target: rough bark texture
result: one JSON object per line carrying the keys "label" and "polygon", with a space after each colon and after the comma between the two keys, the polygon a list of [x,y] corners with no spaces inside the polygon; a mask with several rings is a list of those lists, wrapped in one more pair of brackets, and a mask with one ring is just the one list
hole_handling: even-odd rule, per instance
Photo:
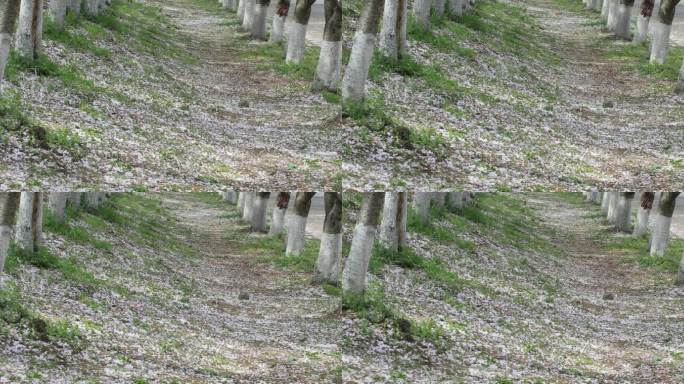
{"label": "rough bark texture", "polygon": [[407,0],[386,0],[385,2],[381,28],[379,37],[378,48],[383,55],[396,60],[406,50],[406,31],[407,9]]}
{"label": "rough bark texture", "polygon": [[18,53],[25,58],[34,59],[40,49],[42,34],[42,8],[43,0],[22,0],[19,15],[16,36],[15,48]]}
{"label": "rough bark texture", "polygon": [[324,197],[325,201],[325,211],[326,213],[318,258],[316,263],[313,281],[316,283],[328,282],[333,284],[337,284],[341,268],[342,254],[342,197],[340,193],[334,192],[326,192]]}
{"label": "rough bark texture", "polygon": [[384,193],[381,192],[365,193],[361,209],[354,231],[350,252],[345,264],[342,281],[342,286],[344,294],[353,293],[362,293],[365,288],[366,276],[369,262],[375,238],[375,234],[380,221],[380,216],[383,209],[384,197]]}
{"label": "rough bark texture", "polygon": [[269,235],[278,235],[283,232],[285,221],[285,215],[289,204],[290,196],[290,192],[280,192],[276,198],[276,202],[273,209],[271,226],[269,231]]}
{"label": "rough bark texture", "polygon": [[379,22],[382,15],[384,4],[384,0],[368,0],[364,6],[361,16],[358,21],[357,30],[355,35],[349,62],[346,69],[342,84],[342,96],[343,100],[361,100],[365,95],[365,87],[372,58]]}
{"label": "rough bark texture", "polygon": [[651,238],[651,243],[650,254],[653,256],[663,256],[666,252],[670,234],[670,228],[672,217],[675,207],[676,199],[680,192],[662,192],[660,198],[657,215],[655,219],[653,231]]}
{"label": "rough bark texture", "polygon": [[20,201],[20,193],[14,192],[9,193],[0,193],[0,274],[3,270],[5,261],[7,257],[10,243],[11,243],[13,230],[16,220],[16,216]]}
{"label": "rough bark texture", "polygon": [[633,4],[635,0],[620,0],[618,6],[617,11],[617,15],[615,34],[618,38],[625,40],[631,40],[630,29],[630,23]]}
{"label": "rough bark texture", "polygon": [[309,212],[311,204],[311,200],[315,194],[314,192],[298,192],[296,195],[293,208],[293,213],[290,217],[287,228],[288,234],[286,248],[286,254],[291,255],[298,256],[304,247],[305,237],[306,222]]}
{"label": "rough bark texture", "polygon": [[342,8],[340,0],[325,0],[325,25],[322,44],[314,83],[314,89],[327,89],[331,91],[336,91],[340,80],[342,63]]}

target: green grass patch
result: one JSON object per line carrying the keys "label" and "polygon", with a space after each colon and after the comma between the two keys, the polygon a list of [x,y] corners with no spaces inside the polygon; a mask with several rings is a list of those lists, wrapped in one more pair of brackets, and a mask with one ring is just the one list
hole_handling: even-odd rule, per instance
{"label": "green grass patch", "polygon": [[601,234],[596,236],[596,240],[607,239],[602,245],[604,249],[621,253],[627,262],[634,262],[640,265],[648,268],[652,268],[658,271],[668,273],[677,273],[684,249],[684,240],[675,238],[671,239],[664,256],[651,256],[648,248],[649,240],[649,235],[637,236],[617,236],[610,232],[602,231]]}
{"label": "green grass patch", "polygon": [[257,61],[257,66],[263,70],[272,70],[279,74],[290,78],[302,80],[313,80],[314,78],[320,52],[320,49],[316,47],[307,47],[304,52],[299,64],[289,63],[285,62],[285,56],[283,44],[259,44],[255,45],[242,42],[236,42],[236,46],[241,49],[240,56],[247,59]]}
{"label": "green grass patch", "polygon": [[640,44],[636,45],[632,44],[610,44],[603,53],[604,57],[618,62],[626,69],[636,71],[643,75],[652,76],[659,79],[676,81],[678,77],[684,55],[684,47],[671,46],[664,64],[651,64],[647,55],[647,48],[645,44]]}
{"label": "green grass patch", "polygon": [[46,209],[44,212],[44,221],[43,226],[44,230],[60,235],[73,242],[79,244],[90,245],[97,249],[110,250],[112,246],[110,243],[96,238],[89,233],[85,228],[71,224],[69,219],[77,214],[72,210],[67,209],[67,218],[64,222],[60,222],[55,219],[51,212]]}
{"label": "green grass patch", "polygon": [[88,52],[97,57],[111,57],[111,51],[105,48],[98,47],[93,40],[92,36],[92,32],[98,33],[91,30],[86,30],[87,34],[83,34],[73,30],[73,26],[78,25],[79,20],[74,17],[72,13],[68,13],[65,22],[65,28],[60,29],[52,20],[49,16],[44,17],[44,21],[43,34],[44,38],[58,42],[70,49],[82,52]]}

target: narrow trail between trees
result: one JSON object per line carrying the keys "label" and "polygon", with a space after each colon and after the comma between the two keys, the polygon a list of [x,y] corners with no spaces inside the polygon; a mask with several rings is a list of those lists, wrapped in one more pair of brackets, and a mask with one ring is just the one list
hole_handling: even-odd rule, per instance
{"label": "narrow trail between trees", "polygon": [[584,352],[591,359],[586,362],[586,371],[613,382],[644,382],[675,383],[684,376],[684,361],[679,350],[684,343],[684,289],[675,287],[672,275],[640,267],[634,262],[627,261],[620,254],[604,249],[596,236],[602,225],[601,221],[593,215],[598,208],[586,209],[553,195],[537,195],[529,202],[539,213],[547,225],[555,230],[552,241],[567,253],[567,257],[562,259],[557,271],[557,276],[569,301],[578,310],[548,314],[562,323],[567,344]]}
{"label": "narrow trail between trees", "polygon": [[562,124],[570,118],[567,113],[559,114],[557,119],[561,129],[565,127],[568,140],[575,142],[582,148],[584,159],[607,181],[613,179],[618,183],[630,173],[639,174],[641,184],[659,185],[668,178],[663,174],[652,173],[644,169],[644,164],[651,164],[655,167],[670,166],[668,158],[680,158],[684,153],[684,97],[673,94],[674,81],[660,79],[622,68],[625,64],[609,56],[606,50],[611,43],[618,47],[628,47],[634,43],[623,41],[614,41],[613,35],[603,30],[602,24],[586,16],[566,9],[553,0],[524,0],[525,4],[532,15],[536,17],[544,28],[543,33],[557,36],[563,44],[546,47],[558,54],[567,67],[556,81],[569,104],[569,113],[577,114],[586,120],[586,124]]}
{"label": "narrow trail between trees", "polygon": [[209,204],[194,196],[179,194],[162,196],[162,203],[178,217],[181,226],[190,229],[192,246],[200,252],[200,262],[179,266],[186,277],[198,283],[197,292],[213,310],[205,312],[198,308],[193,311],[203,333],[221,341],[220,354],[230,361],[230,367],[226,376],[244,382],[294,382],[309,383],[334,381],[340,374],[338,345],[342,319],[337,315],[338,299],[327,295],[318,287],[308,284],[311,275],[280,269],[258,261],[259,257],[270,256],[255,250],[241,250],[240,237],[230,239],[228,235],[237,233],[244,237],[263,236],[249,233],[249,229],[236,217],[215,205]]}

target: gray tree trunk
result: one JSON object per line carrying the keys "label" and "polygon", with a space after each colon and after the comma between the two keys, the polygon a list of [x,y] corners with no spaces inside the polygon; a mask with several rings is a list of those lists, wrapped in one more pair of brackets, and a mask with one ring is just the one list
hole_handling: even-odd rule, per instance
{"label": "gray tree trunk", "polygon": [[253,21],[252,25],[251,32],[252,37],[262,40],[266,40],[266,25],[268,9],[270,5],[270,0],[257,0],[255,5]]}
{"label": "gray tree trunk", "polygon": [[42,31],[42,8],[43,0],[22,0],[20,9],[16,34],[15,48],[20,55],[31,60],[36,57],[41,47]]}
{"label": "gray tree trunk", "polygon": [[4,0],[0,5],[0,31],[0,81],[4,79],[4,72],[9,58],[9,54],[13,35],[20,8],[20,0]]}
{"label": "gray tree trunk", "polygon": [[252,231],[257,232],[267,232],[266,221],[266,215],[268,203],[270,196],[270,192],[260,192],[256,194],[254,202],[251,223],[251,227]]}
{"label": "gray tree trunk", "polygon": [[648,232],[649,228],[649,218],[651,210],[653,205],[655,194],[652,192],[644,192],[641,194],[640,205],[637,212],[637,217],[636,224],[634,230],[633,235],[638,236],[644,235]]}
{"label": "gray tree trunk", "polygon": [[675,93],[679,94],[684,93],[684,61],[683,59],[682,65],[679,72],[678,79],[675,89]]}
{"label": "gray tree trunk", "polygon": [[67,196],[67,202],[73,209],[77,211],[81,208],[81,202],[82,192],[69,192]]}
{"label": "gray tree trunk", "polygon": [[49,6],[49,13],[52,20],[59,30],[64,28],[66,9],[67,11],[67,0],[50,0],[48,4]]}
{"label": "gray tree trunk", "polygon": [[378,47],[381,53],[385,56],[395,60],[404,55],[407,49],[407,43],[406,39],[407,35],[408,0],[385,0],[385,3],[380,34]]}
{"label": "gray tree trunk", "polygon": [[311,204],[311,201],[315,194],[314,192],[297,192],[294,203],[293,212],[289,217],[287,228],[287,234],[286,255],[300,256],[305,244],[305,236],[306,224]]}
{"label": "gray tree trunk", "polygon": [[289,11],[290,4],[290,0],[279,0],[273,19],[271,35],[269,41],[271,43],[278,43],[282,41],[284,37],[284,32],[286,19]]}
{"label": "gray tree trunk", "polygon": [[458,16],[462,16],[463,12],[463,0],[449,0],[447,4],[448,4],[448,10],[451,15]]}
{"label": "gray tree trunk", "polygon": [[254,208],[254,204],[256,197],[256,192],[246,192],[245,195],[243,215],[243,220],[249,223],[251,223],[253,215]]}
{"label": "gray tree trunk", "polygon": [[326,192],[324,197],[325,201],[325,209],[326,213],[321,240],[318,258],[316,263],[313,281],[316,283],[328,282],[334,284],[338,283],[341,268],[342,256],[342,198],[341,193],[333,192]]}
{"label": "gray tree trunk", "polygon": [[4,269],[4,265],[8,254],[9,246],[12,240],[13,228],[16,222],[16,216],[20,203],[20,193],[16,192],[11,192],[9,193],[0,193],[0,208],[2,209],[0,212],[0,274]]}
{"label": "gray tree trunk", "polygon": [[290,196],[290,192],[280,192],[276,199],[276,203],[273,209],[271,226],[268,234],[273,236],[278,235],[283,231],[285,224],[285,215],[289,204]]}
{"label": "gray tree trunk", "polygon": [[674,210],[675,209],[676,199],[680,192],[662,192],[658,206],[657,215],[654,222],[654,226],[651,238],[651,245],[650,252],[651,256],[664,256],[669,242],[671,221]]}
{"label": "gray tree trunk", "polygon": [[615,31],[617,25],[618,3],[619,0],[610,0],[609,3],[608,13],[607,18],[607,27],[609,31]]}
{"label": "gray tree trunk", "polygon": [[443,17],[445,12],[445,0],[433,0],[432,4],[432,8],[434,9],[436,15],[440,17]]}
{"label": "gray tree trunk", "polygon": [[406,245],[406,232],[408,204],[406,192],[386,192],[379,237],[380,245],[396,253],[402,247]]}
{"label": "gray tree trunk", "polygon": [[250,0],[239,0],[239,3],[237,13],[238,20],[241,25],[244,21],[245,9],[246,3]]}
{"label": "gray tree trunk", "polygon": [[431,193],[427,192],[415,192],[413,199],[413,208],[415,212],[418,217],[423,223],[427,223],[429,219],[430,206],[431,198]]}
{"label": "gray tree trunk", "polygon": [[635,192],[620,192],[619,194],[617,207],[616,208],[616,220],[615,225],[617,230],[622,232],[631,233],[631,207]]}
{"label": "gray tree trunk", "polygon": [[367,77],[373,55],[378,26],[382,13],[384,5],[384,0],[369,0],[365,4],[358,22],[357,30],[355,35],[349,62],[346,69],[342,83],[342,96],[343,100],[360,100],[364,98],[365,94]]}
{"label": "gray tree trunk", "polygon": [[604,192],[602,195],[601,208],[603,215],[607,217],[609,204],[610,204],[610,192]]}
{"label": "gray tree trunk", "polygon": [[251,31],[252,26],[254,19],[254,14],[256,6],[256,0],[242,0],[246,2],[245,3],[244,14],[242,22],[242,28],[246,31]]}
{"label": "gray tree trunk", "polygon": [[66,209],[67,193],[61,192],[54,192],[48,194],[48,209],[52,216],[55,221],[59,223],[64,223],[66,216]]}
{"label": "gray tree trunk", "polygon": [[242,217],[244,214],[244,208],[246,192],[238,192],[238,198],[237,202],[238,214]]}
{"label": "gray tree trunk", "polygon": [[21,192],[19,207],[16,225],[15,238],[17,246],[23,250],[29,252],[34,252],[36,248],[42,241],[42,222],[41,218],[42,204],[42,198],[40,193],[34,192]]}
{"label": "gray tree trunk", "polygon": [[446,200],[446,193],[442,192],[436,192],[432,193],[432,201],[435,206],[438,210],[443,210],[445,206]]}
{"label": "gray tree trunk", "polygon": [[680,285],[684,285],[684,252],[683,254],[679,265],[678,272],[676,280],[676,284],[682,286]]}
{"label": "gray tree trunk", "polygon": [[609,223],[614,224],[615,224],[616,218],[616,214],[617,206],[619,198],[619,192],[610,192],[610,198],[609,202],[607,219]]}
{"label": "gray tree trunk", "polygon": [[341,75],[342,61],[342,10],[341,1],[337,0],[325,0],[325,17],[326,21],[324,31],[322,44],[314,82],[314,89],[326,89],[335,92],[338,87]]}
{"label": "gray tree trunk", "polygon": [[315,0],[297,0],[294,12],[294,21],[290,26],[287,44],[286,62],[289,63],[299,64],[304,53],[306,42],[306,32],[311,12],[311,8]]}
{"label": "gray tree trunk", "polygon": [[610,9],[610,3],[615,0],[604,0],[602,5],[601,12],[601,17],[604,22],[607,23],[608,13],[609,7]]}
{"label": "gray tree trunk", "polygon": [[380,216],[383,209],[384,197],[384,193],[380,192],[364,193],[363,202],[354,231],[350,252],[345,264],[342,280],[342,288],[344,294],[353,293],[364,293],[369,261],[372,253],[375,237],[380,220]]}
{"label": "gray tree trunk", "polygon": [[634,5],[634,0],[619,0],[618,3],[616,19],[616,27],[615,31],[616,37],[620,38],[624,40],[631,40],[630,29],[630,23],[633,5]]}
{"label": "gray tree trunk", "polygon": [[425,31],[430,30],[430,11],[432,3],[432,0],[414,0],[413,11],[414,17],[419,26]]}

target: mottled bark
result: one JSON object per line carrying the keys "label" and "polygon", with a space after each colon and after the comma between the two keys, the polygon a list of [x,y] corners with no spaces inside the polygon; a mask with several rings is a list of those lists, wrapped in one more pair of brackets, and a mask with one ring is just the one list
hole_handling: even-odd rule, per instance
{"label": "mottled bark", "polygon": [[50,0],[48,6],[49,14],[53,22],[58,29],[64,29],[65,16],[67,8],[67,0]]}
{"label": "mottled bark", "polygon": [[266,25],[268,9],[270,5],[270,0],[257,0],[254,11],[254,15],[252,24],[251,33],[252,37],[262,40],[266,40]]}
{"label": "mottled bark", "polygon": [[382,217],[382,223],[380,229],[379,242],[386,248],[395,252],[406,244],[407,206],[407,192],[386,192]]}
{"label": "mottled bark", "polygon": [[40,50],[42,37],[42,10],[43,0],[22,0],[19,13],[15,42],[15,48],[18,54],[28,59],[34,59]]}
{"label": "mottled bark", "polygon": [[384,193],[380,192],[373,192],[364,194],[363,202],[354,231],[350,252],[345,264],[342,280],[342,286],[344,294],[353,293],[363,293],[365,286],[369,262],[374,244],[375,236],[380,220],[380,216],[383,209],[384,197]]}
{"label": "mottled bark", "polygon": [[333,92],[337,90],[341,75],[342,61],[342,8],[340,0],[325,0],[325,20],[326,20],[323,37],[318,64],[314,81],[314,89],[327,89]]}
{"label": "mottled bark", "polygon": [[342,197],[341,193],[333,192],[326,192],[324,197],[325,201],[325,217],[318,258],[316,263],[313,281],[316,283],[328,282],[333,284],[337,284],[341,268],[342,256]]}
{"label": "mottled bark", "polygon": [[42,241],[42,198],[41,193],[33,192],[21,192],[19,207],[16,225],[15,238],[17,246],[27,252],[34,252],[37,247]]}
{"label": "mottled bark", "polygon": [[415,20],[422,29],[426,31],[430,30],[430,16],[431,0],[415,0],[413,7],[413,12]]}
{"label": "mottled bark", "polygon": [[672,218],[676,203],[676,199],[680,192],[663,192],[661,194],[656,217],[654,222],[654,226],[651,238],[651,245],[650,252],[651,256],[663,256],[666,252],[670,236],[670,229]]}
{"label": "mottled bark", "polygon": [[273,19],[271,35],[269,41],[271,43],[278,43],[282,41],[284,37],[284,32],[286,19],[289,11],[290,4],[290,0],[279,0],[275,10],[275,13]]}

